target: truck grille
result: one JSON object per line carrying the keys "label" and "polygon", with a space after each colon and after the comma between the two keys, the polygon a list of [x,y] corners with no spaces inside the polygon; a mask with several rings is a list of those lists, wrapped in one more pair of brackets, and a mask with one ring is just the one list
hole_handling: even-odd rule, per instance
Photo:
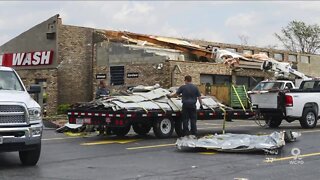
{"label": "truck grille", "polygon": [[26,112],[24,107],[19,105],[0,105],[0,125],[20,124],[25,124],[26,122]]}
{"label": "truck grille", "polygon": [[23,112],[25,111],[23,106],[15,105],[0,105],[0,112]]}

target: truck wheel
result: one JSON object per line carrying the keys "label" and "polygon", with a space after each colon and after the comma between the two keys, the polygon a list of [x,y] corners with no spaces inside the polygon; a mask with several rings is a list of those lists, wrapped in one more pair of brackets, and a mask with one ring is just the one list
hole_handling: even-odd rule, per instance
{"label": "truck wheel", "polygon": [[132,125],[134,132],[138,134],[139,135],[144,136],[149,133],[150,129],[151,131],[151,126],[149,124],[145,123],[136,123]]}
{"label": "truck wheel", "polygon": [[265,123],[266,123],[268,127],[273,128],[278,128],[282,122],[282,117],[278,116],[274,116],[268,117],[269,116],[265,117]]}
{"label": "truck wheel", "polygon": [[313,108],[307,108],[305,109],[304,110],[302,116],[300,120],[300,123],[301,127],[306,128],[313,128],[315,127],[317,123],[317,118],[318,120],[316,112]]}
{"label": "truck wheel", "polygon": [[36,149],[29,150],[25,151],[19,151],[19,157],[22,164],[22,165],[27,166],[35,166],[37,163],[40,157],[41,149],[41,144],[39,144],[36,148]]}
{"label": "truck wheel", "polygon": [[172,135],[174,127],[173,126],[173,121],[167,118],[162,118],[164,119],[157,119],[154,121],[153,128],[154,133],[157,138],[168,138]]}
{"label": "truck wheel", "polygon": [[111,130],[113,133],[114,134],[118,136],[123,136],[127,135],[130,130],[131,126],[129,125],[130,126],[122,127],[115,127],[111,128]]}

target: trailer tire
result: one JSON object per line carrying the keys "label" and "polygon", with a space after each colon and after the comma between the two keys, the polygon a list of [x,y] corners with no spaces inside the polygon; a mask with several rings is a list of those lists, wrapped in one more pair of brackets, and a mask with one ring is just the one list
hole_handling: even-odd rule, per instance
{"label": "trailer tire", "polygon": [[151,126],[149,124],[145,123],[136,123],[132,125],[134,132],[138,134],[139,135],[144,136],[149,133],[150,129],[151,131]]}
{"label": "trailer tire", "polygon": [[129,133],[131,126],[129,125],[130,126],[120,127],[113,127],[111,130],[113,133],[114,134],[121,137],[127,135]]}
{"label": "trailer tire", "polygon": [[183,137],[184,136],[183,132],[183,128],[182,121],[181,119],[177,119],[175,122],[175,131],[178,137]]}
{"label": "trailer tire", "polygon": [[314,128],[317,124],[317,114],[315,110],[316,109],[310,108],[305,108],[303,112],[302,116],[299,121],[300,121],[300,123],[301,127],[306,128]]}
{"label": "trailer tire", "polygon": [[153,129],[154,133],[157,138],[167,138],[171,137],[171,136],[173,132],[174,127],[173,125],[173,121],[171,119],[165,118],[161,118],[163,119],[156,119],[153,124]]}
{"label": "trailer tire", "polygon": [[35,166],[37,163],[40,157],[41,151],[41,142],[35,149],[24,151],[19,151],[19,157],[22,164],[22,165],[27,166]]}
{"label": "trailer tire", "polygon": [[278,128],[282,122],[282,117],[278,116],[266,116],[265,118],[265,122],[268,127],[271,128]]}

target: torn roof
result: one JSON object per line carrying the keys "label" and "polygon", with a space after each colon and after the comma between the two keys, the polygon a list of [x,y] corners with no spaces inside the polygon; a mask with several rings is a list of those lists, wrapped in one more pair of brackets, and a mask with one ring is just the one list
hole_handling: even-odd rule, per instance
{"label": "torn roof", "polygon": [[260,69],[262,62],[269,58],[259,54],[250,55],[246,54],[241,54],[221,49],[208,49],[204,47],[186,40],[175,38],[159,36],[147,35],[123,31],[114,31],[106,30],[104,31],[97,31],[97,33],[102,34],[107,39],[111,41],[118,42],[126,43],[126,46],[130,46],[135,49],[144,49],[147,51],[152,52],[159,55],[167,56],[171,60],[179,60],[179,55],[182,53],[192,54],[198,56],[196,57],[201,58],[208,62],[222,63],[229,67],[233,69],[240,68]]}

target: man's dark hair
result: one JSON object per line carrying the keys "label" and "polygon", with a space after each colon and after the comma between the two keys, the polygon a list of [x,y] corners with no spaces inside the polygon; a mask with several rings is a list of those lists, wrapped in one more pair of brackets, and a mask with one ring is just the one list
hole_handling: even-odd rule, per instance
{"label": "man's dark hair", "polygon": [[188,76],[185,76],[185,81],[190,82],[192,81],[192,77],[190,75],[186,75]]}

